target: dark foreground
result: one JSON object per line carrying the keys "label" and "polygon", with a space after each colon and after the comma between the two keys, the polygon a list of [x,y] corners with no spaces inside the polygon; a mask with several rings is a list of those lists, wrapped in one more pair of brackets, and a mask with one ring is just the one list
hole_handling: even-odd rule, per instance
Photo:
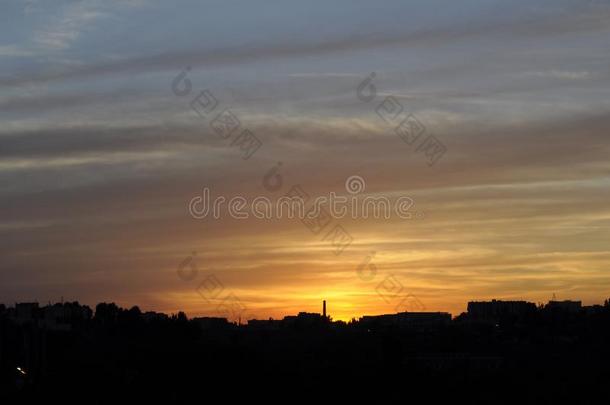
{"label": "dark foreground", "polygon": [[144,316],[138,309],[122,310],[112,305],[97,308],[95,316],[72,316],[67,327],[43,322],[22,322],[5,315],[0,317],[0,404],[51,403],[115,404],[124,403],[210,403],[219,398],[226,400],[263,398],[283,402],[319,398],[371,398],[376,404],[387,398],[402,403],[425,401],[434,403],[451,400],[472,404],[560,404],[610,404],[610,308],[607,304],[588,312],[536,311],[518,316],[504,316],[494,321],[475,319],[465,314],[444,325],[398,325],[355,322],[349,324],[333,322],[325,318],[297,317],[290,322],[261,323],[241,326],[208,319],[204,322],[189,320],[182,314],[170,317]]}

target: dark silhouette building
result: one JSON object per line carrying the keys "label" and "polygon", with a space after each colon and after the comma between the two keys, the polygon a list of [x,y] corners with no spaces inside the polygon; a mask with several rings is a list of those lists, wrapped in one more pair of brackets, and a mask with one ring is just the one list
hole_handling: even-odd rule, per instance
{"label": "dark silhouette building", "polygon": [[610,360],[610,302],[583,308],[579,301],[537,307],[529,302],[492,300],[488,302],[469,302],[468,313],[454,319],[447,312],[405,312],[362,317],[351,322],[331,321],[323,303],[321,313],[302,312],[279,320],[249,320],[244,326],[218,317],[201,317],[190,319],[183,313],[168,315],[122,308],[113,303],[98,303],[94,317],[89,309],[76,303],[63,303],[40,307],[35,303],[18,304],[9,308],[0,306],[0,404],[55,402],[105,404],[121,401],[178,404],[191,403],[209,392],[204,389],[230,386],[249,395],[270,383],[301,393],[300,389],[319,397],[328,380],[339,386],[354,386],[354,395],[370,394],[377,400],[396,394],[394,400],[404,400],[404,390],[392,390],[408,381],[410,399],[431,399],[432,403],[465,398],[472,403],[610,403],[606,382]]}
{"label": "dark silhouette building", "polygon": [[470,320],[482,321],[497,322],[503,318],[516,318],[525,317],[536,312],[537,308],[534,303],[523,301],[509,301],[495,300],[489,301],[481,301],[483,302],[473,301],[469,302],[467,308],[467,315]]}
{"label": "dark silhouette building", "polygon": [[569,300],[559,301],[554,301],[552,300],[547,303],[545,307],[546,309],[551,310],[562,311],[572,313],[578,313],[582,308],[582,301],[573,301]]}
{"label": "dark silhouette building", "polygon": [[421,329],[436,328],[449,325],[451,321],[451,314],[442,312],[401,312],[401,313],[370,316],[363,316],[359,321],[360,325],[369,328],[380,328],[395,327],[409,329]]}
{"label": "dark silhouette building", "polygon": [[220,329],[225,329],[229,328],[231,324],[230,324],[226,318],[218,317],[197,317],[192,319],[193,323],[203,330]]}

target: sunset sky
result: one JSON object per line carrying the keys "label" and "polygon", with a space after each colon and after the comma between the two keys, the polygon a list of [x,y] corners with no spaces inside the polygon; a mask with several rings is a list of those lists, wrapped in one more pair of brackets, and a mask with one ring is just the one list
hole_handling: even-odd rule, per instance
{"label": "sunset sky", "polygon": [[[610,2],[606,0],[237,1],[69,0],[6,0],[0,7],[0,302],[77,300],[90,305],[103,301],[169,313],[183,310],[190,316],[219,316],[223,302],[236,299],[243,308],[242,318],[280,317],[302,311],[319,312],[324,298],[334,319],[394,312],[403,297],[415,297],[427,311],[465,312],[467,301],[497,298],[545,302],[551,299],[582,299],[585,304],[599,303],[610,296]],[[188,203],[208,186],[212,195],[279,198],[297,184],[312,197],[333,192],[346,196],[345,181],[359,175],[367,184],[361,196],[412,197],[414,219],[335,219],[354,239],[339,255],[330,243],[295,219],[193,219]],[[434,136],[447,150],[433,166],[422,152],[403,141],[375,110],[387,96],[392,96],[426,128],[422,138]],[[248,160],[237,146],[215,134],[209,123],[227,107],[263,143]],[[218,100],[218,108],[206,118],[192,111],[190,102],[205,89]],[[368,103],[358,97],[358,85],[373,72],[376,98]],[[359,278],[355,269],[372,253],[377,272],[370,281]],[[187,95],[176,95],[171,84],[185,68],[193,90]],[[198,272],[192,281],[179,277],[177,269],[191,254]],[[264,186],[264,176],[278,164],[283,186],[276,191]],[[225,288],[215,297],[203,297],[197,286],[215,279]],[[380,296],[389,280],[400,285],[398,296]]]}

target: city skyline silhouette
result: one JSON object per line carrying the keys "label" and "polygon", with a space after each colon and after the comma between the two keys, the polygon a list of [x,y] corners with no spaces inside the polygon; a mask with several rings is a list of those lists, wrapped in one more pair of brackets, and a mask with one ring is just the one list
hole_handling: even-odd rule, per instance
{"label": "city skyline silhouette", "polygon": [[54,403],[104,404],[137,403],[188,404],[217,401],[322,400],[338,394],[344,401],[496,404],[610,404],[610,320],[610,135],[610,0],[175,0],[2,0],[0,8],[0,405]]}

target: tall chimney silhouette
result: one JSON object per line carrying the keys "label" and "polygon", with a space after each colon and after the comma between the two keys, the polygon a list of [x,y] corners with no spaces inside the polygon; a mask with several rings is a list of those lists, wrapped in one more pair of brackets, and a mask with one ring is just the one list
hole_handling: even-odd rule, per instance
{"label": "tall chimney silhouette", "polygon": [[323,318],[326,318],[326,300],[323,300]]}

